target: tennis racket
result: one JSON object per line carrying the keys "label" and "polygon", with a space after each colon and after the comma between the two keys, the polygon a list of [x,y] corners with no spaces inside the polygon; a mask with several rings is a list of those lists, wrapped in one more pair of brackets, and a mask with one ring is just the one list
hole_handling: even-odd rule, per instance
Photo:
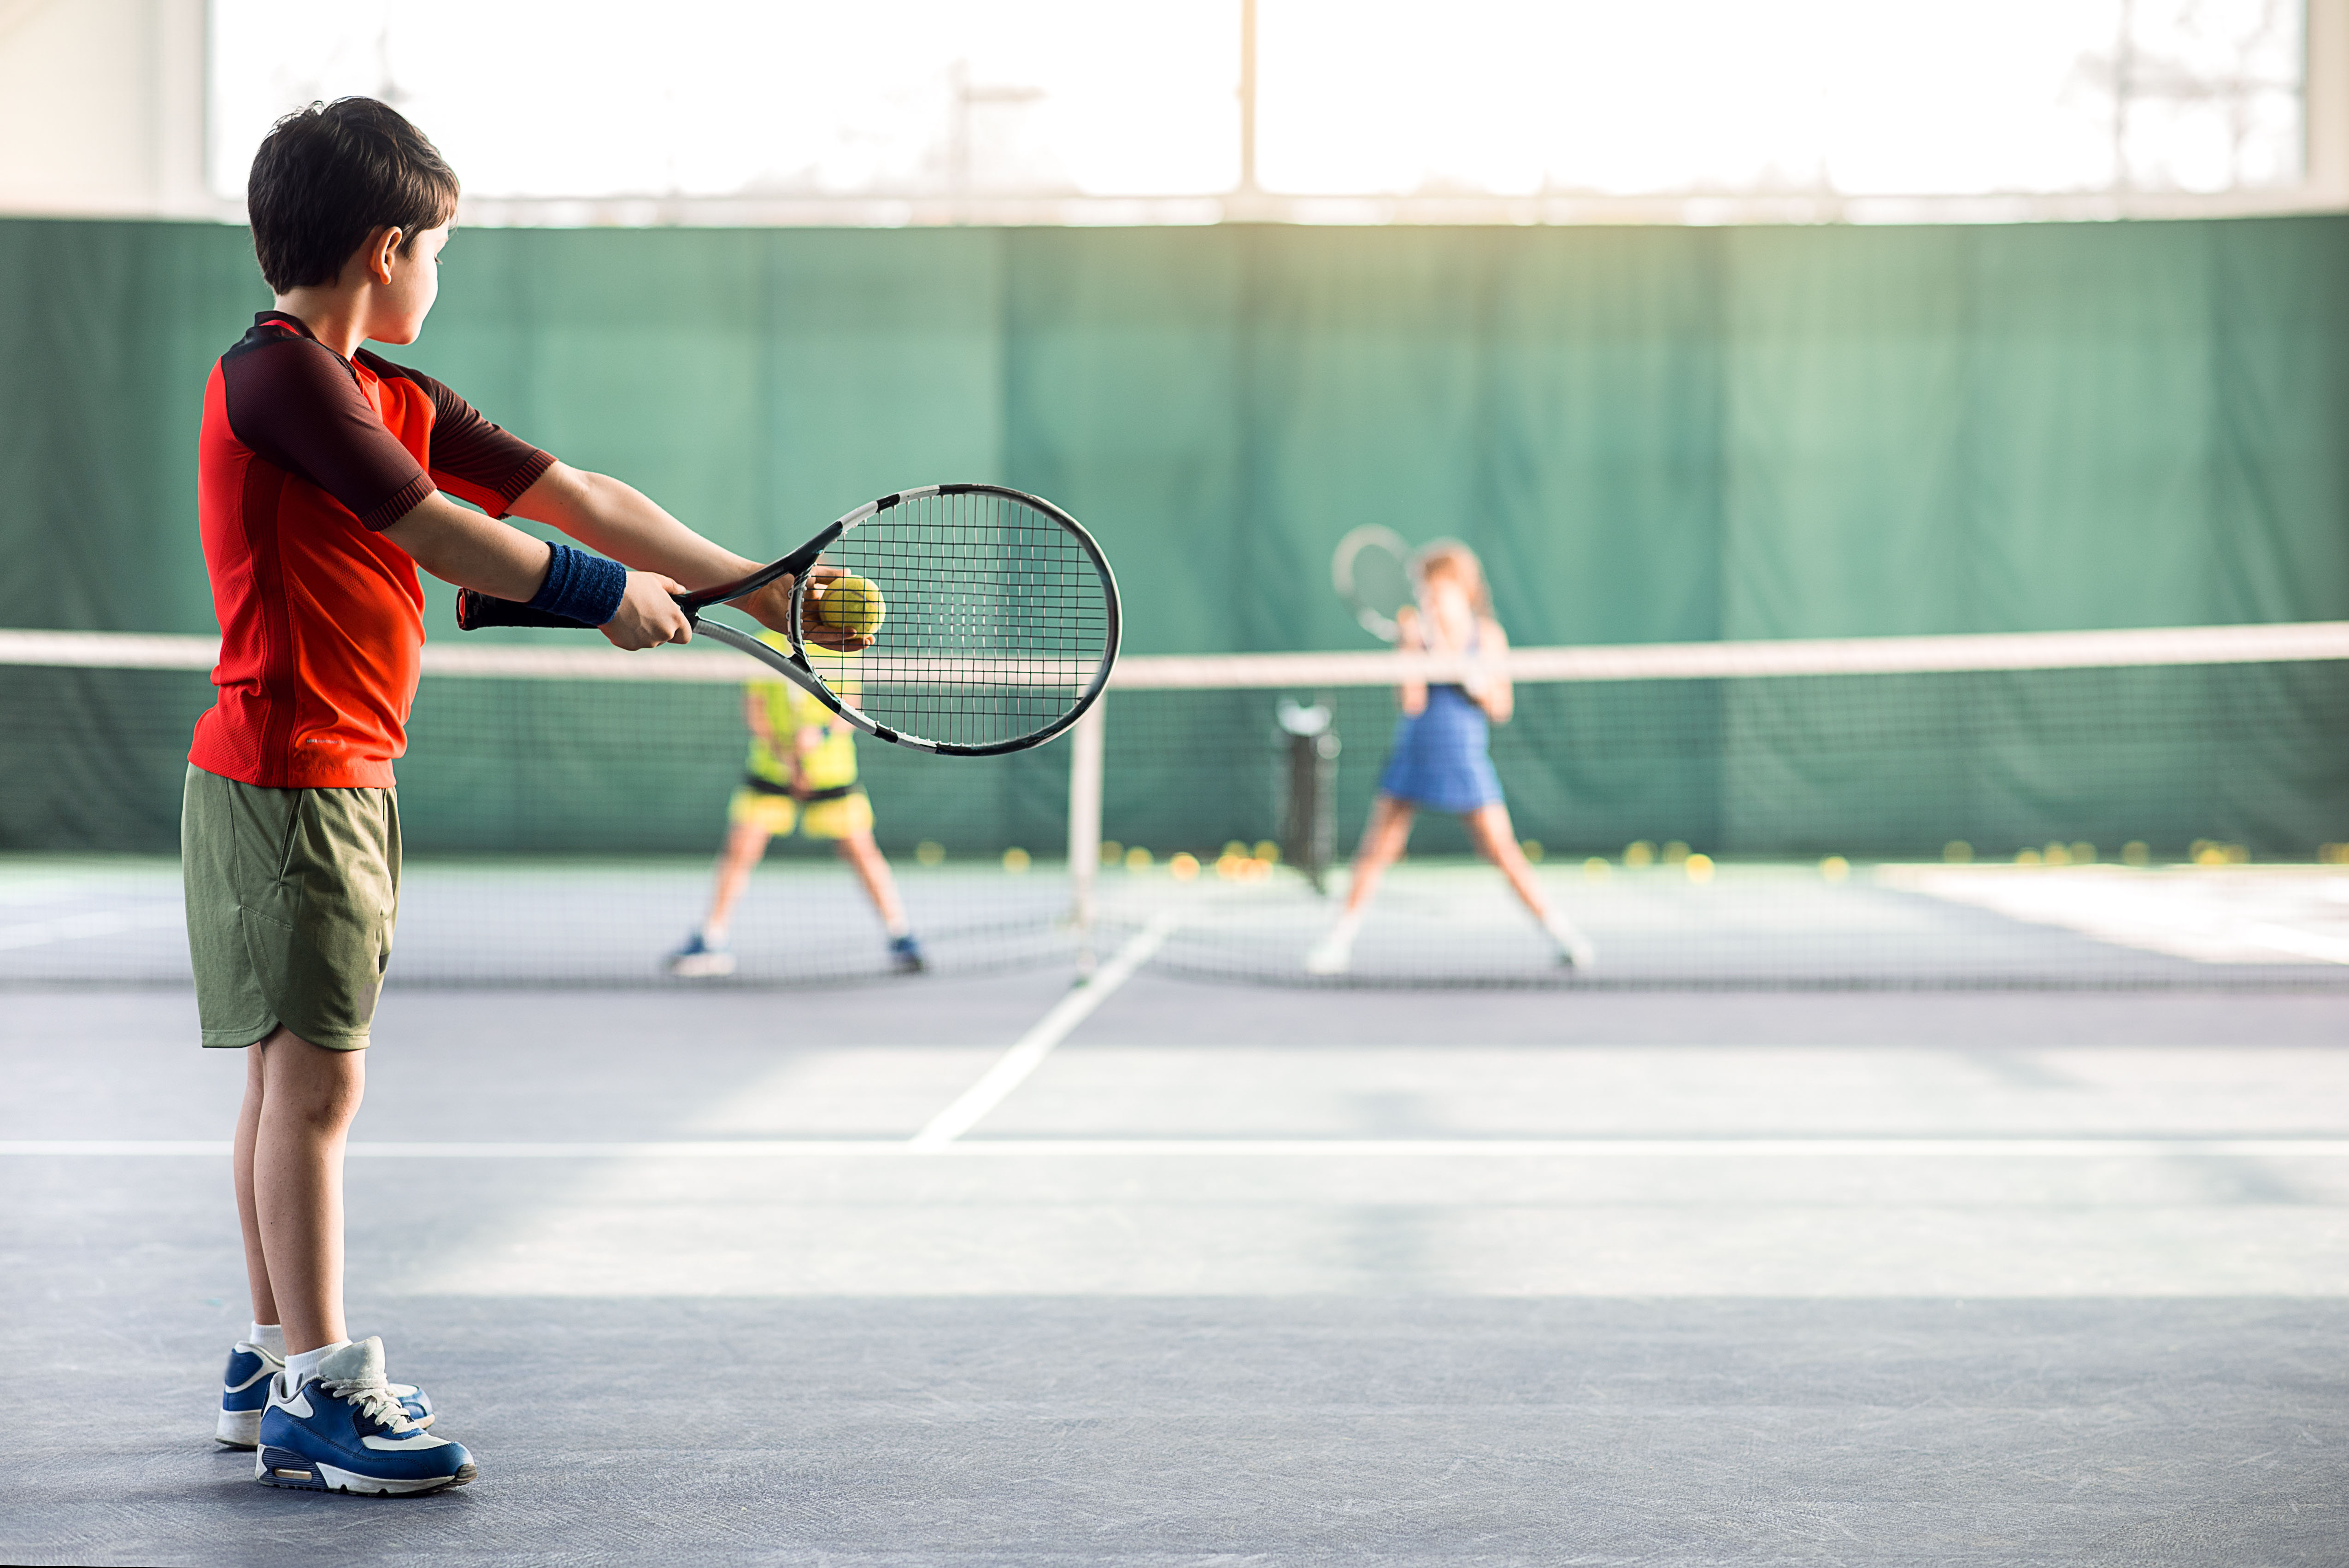
{"label": "tennis racket", "polygon": [[1393,531],[1379,525],[1364,525],[1349,531],[1339,542],[1331,561],[1333,586],[1364,628],[1386,643],[1393,643],[1398,636],[1397,612],[1415,601],[1415,588],[1409,568],[1409,546]]}
{"label": "tennis racket", "polygon": [[[859,729],[885,741],[943,756],[997,756],[1041,745],[1070,727],[1100,697],[1120,646],[1119,597],[1112,570],[1096,542],[1077,521],[1050,501],[995,484],[947,484],[900,491],[857,508],[780,560],[736,581],[677,597],[694,628],[762,662]],[[707,614],[786,575],[792,578],[787,651]],[[465,631],[497,625],[584,626],[580,623],[467,589],[458,598],[458,623]],[[854,641],[845,627],[870,633],[871,642],[852,653],[825,646],[825,642]]]}

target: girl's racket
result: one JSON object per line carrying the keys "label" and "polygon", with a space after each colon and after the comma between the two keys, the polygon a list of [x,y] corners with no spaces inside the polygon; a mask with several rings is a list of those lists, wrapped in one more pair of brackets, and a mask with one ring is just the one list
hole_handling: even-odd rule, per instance
{"label": "girl's racket", "polygon": [[1415,591],[1409,567],[1409,546],[1393,531],[1379,525],[1364,525],[1350,531],[1340,541],[1331,561],[1333,586],[1363,627],[1384,642],[1393,643],[1398,636],[1397,614],[1401,608],[1414,602]]}
{"label": "girl's racket", "polygon": [[[994,484],[950,484],[905,490],[860,506],[781,560],[734,582],[678,598],[695,628],[770,665],[857,727],[883,740],[941,755],[994,756],[1037,747],[1070,727],[1102,692],[1120,645],[1119,602],[1113,575],[1097,543],[1073,518],[1049,501]],[[788,654],[706,613],[786,575],[792,577]],[[460,628],[583,624],[468,590],[458,598]],[[808,634],[835,641],[869,634],[870,645],[846,654],[809,640]]]}

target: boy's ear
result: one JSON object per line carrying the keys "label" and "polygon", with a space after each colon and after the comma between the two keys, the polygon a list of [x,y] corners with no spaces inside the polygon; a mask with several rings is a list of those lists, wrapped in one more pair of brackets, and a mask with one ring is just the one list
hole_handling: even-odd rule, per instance
{"label": "boy's ear", "polygon": [[360,259],[368,281],[388,286],[393,281],[391,267],[398,248],[406,237],[402,230],[392,225],[371,230],[360,252]]}

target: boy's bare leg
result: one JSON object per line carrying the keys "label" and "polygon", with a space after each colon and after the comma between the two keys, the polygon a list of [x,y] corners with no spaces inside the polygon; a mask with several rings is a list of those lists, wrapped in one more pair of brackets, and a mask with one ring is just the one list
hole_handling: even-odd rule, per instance
{"label": "boy's bare leg", "polygon": [[714,944],[721,944],[730,928],[731,916],[767,847],[770,835],[750,822],[734,823],[720,851],[709,912],[701,928],[705,938]]}
{"label": "boy's bare leg", "polygon": [[236,1126],[233,1151],[233,1179],[241,1227],[254,1322],[264,1326],[280,1322],[264,1252],[254,1175],[254,1159],[264,1100],[264,1051],[258,1042],[245,1051],[248,1068],[245,1093]]}
{"label": "boy's bare leg", "polygon": [[852,865],[892,937],[902,935],[909,929],[888,863],[869,830],[861,830],[837,841],[838,854]]}
{"label": "boy's bare leg", "polygon": [[247,1095],[234,1145],[235,1182],[256,1323],[282,1323],[287,1351],[295,1355],[348,1338],[343,1304],[343,1159],[347,1132],[364,1095],[365,1051],[319,1048],[281,1027],[250,1048]]}

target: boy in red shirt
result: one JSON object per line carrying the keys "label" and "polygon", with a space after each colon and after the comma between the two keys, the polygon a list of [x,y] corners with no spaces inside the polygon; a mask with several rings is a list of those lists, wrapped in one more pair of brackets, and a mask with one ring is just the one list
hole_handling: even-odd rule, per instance
{"label": "boy in red shirt", "polygon": [[[446,581],[598,624],[623,649],[688,641],[690,628],[670,595],[746,575],[756,564],[702,538],[625,483],[570,469],[488,421],[442,384],[359,347],[413,343],[433,303],[459,182],[431,145],[395,110],[373,99],[347,98],[286,116],[261,144],[248,185],[256,253],[276,304],[220,359],[208,383],[200,447],[200,523],[222,640],[216,705],[195,727],[182,819],[187,913],[204,1046],[247,1049],[247,1085],[233,1162],[254,1317],[251,1334],[232,1351],[216,1434],[224,1444],[256,1448],[256,1480],[271,1485],[378,1493],[419,1493],[471,1481],[476,1470],[466,1449],[432,1432],[429,1400],[386,1377],[380,1340],[350,1341],[342,1306],[342,1153],[362,1092],[370,1023],[392,939],[400,860],[392,761],[402,753],[424,635],[418,565]],[[495,520],[513,513],[551,525],[603,555],[546,543]],[[740,604],[771,627],[785,624],[789,578]]]}

